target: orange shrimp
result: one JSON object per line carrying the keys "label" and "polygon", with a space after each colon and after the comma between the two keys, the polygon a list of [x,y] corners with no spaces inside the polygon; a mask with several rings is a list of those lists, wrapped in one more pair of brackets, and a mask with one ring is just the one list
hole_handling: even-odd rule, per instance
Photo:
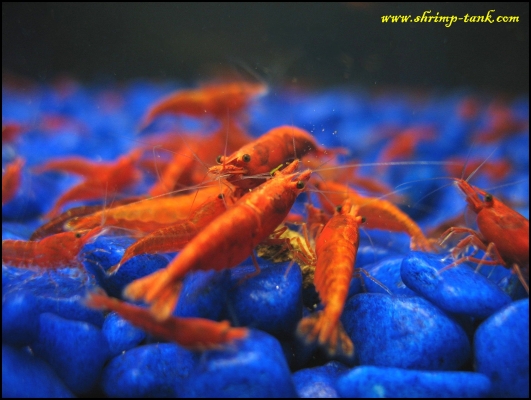
{"label": "orange shrimp", "polygon": [[224,152],[225,145],[228,151],[233,151],[250,142],[253,139],[236,124],[232,122],[223,126],[215,132],[207,137],[201,138],[187,139],[187,146],[183,146],[180,150],[167,165],[164,169],[160,177],[160,181],[153,185],[149,192],[153,196],[159,195],[177,189],[179,185],[182,187],[190,186],[201,183],[205,176],[205,171],[202,163],[211,163],[220,152]]}
{"label": "orange shrimp", "polygon": [[262,174],[268,174],[280,166],[296,158],[311,152],[319,155],[326,154],[326,150],[319,147],[313,136],[305,130],[290,126],[282,126],[272,129],[254,141],[244,146],[228,157],[219,155],[216,161],[221,165],[211,167],[208,171],[214,174],[229,174],[227,180],[236,186],[243,188],[252,188],[264,182],[266,178],[240,179],[244,176],[250,176]]}
{"label": "orange shrimp", "polygon": [[201,117],[210,116],[223,121],[227,116],[241,112],[249,103],[252,98],[266,93],[267,89],[265,85],[261,83],[238,82],[206,85],[197,89],[179,91],[168,96],[157,103],[149,109],[141,124],[141,129],[145,128],[157,117],[164,114],[182,114],[194,117]]}
{"label": "orange shrimp", "polygon": [[378,170],[381,174],[387,166],[385,163],[397,160],[408,160],[412,158],[417,144],[421,141],[432,140],[436,139],[435,133],[431,130],[419,127],[413,127],[405,130],[395,135],[386,145],[381,151],[377,160],[381,163],[378,167]]}
{"label": "orange shrimp", "polygon": [[118,227],[144,232],[150,232],[180,222],[185,218],[187,218],[194,204],[200,204],[210,198],[219,194],[219,186],[214,185],[199,189],[197,192],[188,193],[170,197],[161,197],[144,199],[137,202],[114,207],[102,210],[86,216],[73,218],[65,224],[66,228],[70,230],[90,229],[101,224],[102,219],[106,225]]}
{"label": "orange shrimp", "polygon": [[[68,210],[44,224],[35,230],[30,237],[30,240],[38,240],[56,233],[64,232],[66,223],[73,219],[93,214],[104,209],[105,205],[94,205],[90,206],[85,206],[75,207]],[[139,201],[140,197],[132,197],[113,201],[113,207],[134,202]],[[88,228],[80,228],[83,229],[90,229],[100,225],[96,224]],[[72,229],[76,231],[81,229]]]}
{"label": "orange shrimp", "polygon": [[311,174],[310,170],[300,173],[294,172],[299,163],[297,159],[282,171],[275,172],[273,178],[241,198],[235,205],[213,221],[191,240],[188,244],[165,269],[133,282],[125,288],[124,295],[133,300],[142,299],[151,304],[151,309],[157,320],[166,320],[174,309],[178,298],[180,282],[188,272],[195,270],[220,270],[233,267],[252,254],[254,248],[263,240],[269,236],[288,214],[297,197],[303,190]]}
{"label": "orange shrimp", "polygon": [[51,218],[57,215],[62,206],[69,202],[81,200],[90,200],[99,199],[118,192],[140,179],[140,171],[134,166],[142,153],[138,150],[133,150],[130,154],[120,157],[116,162],[110,163],[97,163],[76,157],[60,160],[53,160],[35,169],[40,172],[52,170],[59,170],[73,173],[85,176],[85,180],[71,188],[61,195],[50,212],[46,217]]}
{"label": "orange shrimp", "polygon": [[442,244],[451,236],[458,233],[469,233],[469,235],[459,242],[452,254],[455,259],[467,246],[472,245],[483,250],[491,257],[492,261],[485,260],[470,256],[461,258],[446,268],[459,264],[465,261],[470,261],[488,265],[497,265],[501,264],[507,267],[516,266],[515,270],[525,288],[529,292],[528,284],[529,278],[529,221],[523,216],[504,204],[498,199],[482,190],[471,185],[465,180],[456,178],[457,185],[466,196],[466,200],[470,209],[476,214],[476,220],[479,232],[466,228],[452,227],[443,234]]}
{"label": "orange shrimp", "polygon": [[24,130],[23,126],[18,123],[14,122],[10,123],[4,124],[2,126],[2,143],[6,143],[14,141]]}
{"label": "orange shrimp", "polygon": [[317,239],[315,249],[317,260],[315,270],[314,283],[325,309],[305,318],[300,321],[296,333],[310,343],[317,341],[327,349],[328,354],[332,356],[339,353],[351,357],[355,351],[352,341],[343,329],[340,319],[346,299],[353,274],[359,242],[359,226],[364,219],[358,215],[359,207],[351,205],[350,199],[346,199],[342,206],[338,208],[335,214],[324,227]]}
{"label": "orange shrimp", "polygon": [[120,301],[116,299],[107,297],[105,294],[89,294],[86,304],[90,307],[101,309],[106,309],[114,311],[134,325],[153,335],[176,343],[190,350],[200,351],[219,348],[224,344],[240,339],[244,339],[248,334],[247,328],[231,328],[228,321],[217,322],[201,318],[185,318],[173,317],[162,322],[158,321],[150,314],[149,310]]}
{"label": "orange shrimp", "polygon": [[68,267],[73,267],[82,269],[83,265],[78,258],[78,255],[84,245],[90,240],[94,238],[102,232],[102,227],[97,227],[91,230],[72,232],[64,232],[53,235],[37,241],[12,240],[8,239],[2,241],[2,263],[21,268],[30,268],[34,267],[46,269],[52,269]]}
{"label": "orange shrimp", "polygon": [[3,205],[13,199],[17,192],[20,186],[21,178],[21,170],[25,162],[21,157],[15,159],[12,163],[8,164],[5,169],[5,172],[2,176],[2,205]]}
{"label": "orange shrimp", "polygon": [[517,119],[510,107],[506,105],[495,102],[489,106],[487,112],[490,118],[489,125],[486,130],[477,132],[474,136],[474,142],[481,143],[491,143],[500,141],[507,137],[524,131],[529,129],[529,121],[522,121]]}
{"label": "orange shrimp", "polygon": [[366,197],[360,195],[348,186],[333,182],[316,182],[315,186],[324,193],[319,193],[323,207],[329,212],[333,212],[333,207],[329,202],[330,199],[333,204],[340,204],[348,198],[351,199],[352,203],[360,207],[360,212],[367,220],[365,227],[368,229],[382,229],[397,232],[403,232],[407,234],[411,237],[411,249],[429,252],[434,250],[434,246],[425,236],[420,228],[410,217],[389,201],[382,199]]}
{"label": "orange shrimp", "polygon": [[214,199],[208,199],[193,211],[190,218],[174,225],[156,230],[145,237],[136,242],[127,249],[119,263],[114,266],[107,271],[110,274],[117,272],[120,266],[136,255],[148,253],[162,253],[175,252],[180,250],[207,225],[213,220],[227,210],[227,202],[231,200],[231,197],[221,193]]}

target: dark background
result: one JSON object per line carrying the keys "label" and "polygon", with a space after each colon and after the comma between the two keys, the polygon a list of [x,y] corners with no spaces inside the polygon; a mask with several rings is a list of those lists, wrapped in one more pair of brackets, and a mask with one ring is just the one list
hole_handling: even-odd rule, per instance
{"label": "dark background", "polygon": [[[295,82],[307,85],[335,85],[349,83],[368,86],[381,85],[440,88],[468,87],[513,93],[529,93],[529,3],[282,3],[272,4],[208,3],[112,4],[2,3],[2,73],[20,75],[46,82],[63,73],[82,80],[114,79],[120,81],[143,77],[162,79],[205,80],[219,73],[233,73],[257,76],[269,83]],[[520,16],[520,23],[456,23],[448,29],[441,23],[382,24],[380,16],[390,14],[420,15],[427,10],[444,15],[485,15],[490,8],[496,10],[493,15]]]}

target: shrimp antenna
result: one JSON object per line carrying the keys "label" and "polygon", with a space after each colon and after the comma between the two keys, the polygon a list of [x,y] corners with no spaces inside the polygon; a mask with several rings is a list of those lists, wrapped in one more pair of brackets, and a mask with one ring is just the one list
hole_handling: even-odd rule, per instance
{"label": "shrimp antenna", "polygon": [[162,148],[162,146],[160,145],[155,145],[157,146],[153,146],[152,150],[153,154],[153,158],[155,162],[155,169],[157,177],[158,182],[163,182],[161,176],[158,163],[157,162],[158,154],[156,151],[157,148]]}
{"label": "shrimp antenna", "polygon": [[474,141],[471,146],[470,146],[468,150],[466,159],[461,171],[461,179],[465,180],[464,174],[465,176],[466,167],[468,164],[471,154],[472,150],[474,146]]}
{"label": "shrimp antenna", "polygon": [[452,185],[452,183],[450,183],[439,187],[431,191],[425,195],[420,198],[417,202],[413,204],[413,207],[415,207],[423,200],[436,192],[445,188]]}
{"label": "shrimp antenna", "polygon": [[208,165],[199,158],[196,153],[188,144],[184,138],[183,139],[182,135],[178,134],[178,135],[183,142],[183,143],[188,149],[191,153],[192,154],[192,158],[199,162],[204,168],[208,170]]}
{"label": "shrimp antenna", "polygon": [[227,118],[226,129],[225,142],[224,149],[223,166],[223,170],[225,170],[225,161],[227,157],[228,143],[229,132],[230,124],[230,114],[228,106],[227,107]]}
{"label": "shrimp antenna", "polygon": [[[190,207],[188,214],[190,216],[192,212],[193,207],[198,195],[198,190],[196,190],[192,201]],[[204,180],[208,174],[208,171],[204,176],[200,183],[200,184],[203,183]]]}
{"label": "shrimp antenna", "polygon": [[[373,249],[374,251],[375,247],[374,243],[367,229],[364,227],[360,225],[359,228],[366,236],[368,239],[372,249]],[[376,256],[373,252],[373,262],[377,262],[376,257]]]}
{"label": "shrimp antenna", "polygon": [[[317,166],[316,171],[320,170],[318,169],[324,170],[321,167],[325,165],[334,159],[335,157],[332,156],[332,157],[325,161],[319,165]],[[357,167],[357,165],[352,165],[353,168]]]}
{"label": "shrimp antenna", "polygon": [[249,75],[257,81],[267,86],[267,81],[256,72],[246,63],[240,59],[236,59],[235,57],[229,57],[230,62],[236,65],[246,72]]}
{"label": "shrimp antenna", "polygon": [[[450,161],[398,161],[394,162],[362,163],[354,164],[359,167],[363,167],[380,165],[393,166],[400,166],[423,165],[462,165],[456,162]],[[321,169],[323,171],[333,170],[338,169],[352,168],[354,165],[341,165],[333,167]]]}
{"label": "shrimp antenna", "polygon": [[[309,183],[308,189],[311,185],[312,189],[313,194],[318,192],[322,194],[328,203],[332,208],[336,207],[336,203],[335,205],[326,194],[331,192],[327,192],[320,189],[314,184]],[[322,176],[320,176],[317,172],[317,175],[322,181],[326,183]],[[310,196],[307,197],[311,198]]]}
{"label": "shrimp antenna", "polygon": [[501,185],[495,186],[484,190],[487,192],[490,192],[501,188],[516,185],[524,182],[528,182],[529,180],[529,178],[525,178],[520,180],[508,183]]}
{"label": "shrimp antenna", "polygon": [[[498,147],[496,147],[482,163],[469,175],[465,181],[467,184],[469,181],[479,170],[489,159],[498,149]],[[468,162],[468,159],[467,160]]]}

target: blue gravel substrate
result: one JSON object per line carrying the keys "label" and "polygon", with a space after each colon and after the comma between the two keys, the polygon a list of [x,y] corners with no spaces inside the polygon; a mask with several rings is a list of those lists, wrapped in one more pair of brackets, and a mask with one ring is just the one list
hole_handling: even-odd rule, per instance
{"label": "blue gravel substrate", "polygon": [[[357,350],[353,360],[331,360],[319,350],[307,347],[293,335],[298,322],[314,305],[303,290],[301,270],[297,264],[274,264],[259,259],[262,273],[239,284],[240,279],[254,270],[251,258],[230,271],[193,273],[186,276],[175,316],[209,318],[251,328],[249,337],[216,350],[192,353],[176,344],[161,342],[116,315],[87,308],[82,301],[88,292],[102,289],[109,295],[120,298],[122,289],[131,281],[166,266],[172,255],[142,255],[129,260],[118,273],[109,277],[104,272],[117,262],[132,241],[122,233],[104,234],[81,251],[85,270],[63,269],[51,272],[21,270],[2,265],[2,397],[183,397],[525,397],[529,397],[529,301],[517,279],[506,268],[485,266],[474,273],[475,264],[465,264],[439,274],[440,267],[449,263],[448,253],[430,254],[409,251],[409,239],[406,235],[379,231],[362,231],[356,267],[365,269],[373,279],[361,274],[352,280],[342,321]],[[256,137],[276,126],[290,124],[309,130],[323,146],[348,148],[342,163],[374,163],[390,139],[389,132],[428,127],[436,133],[434,140],[420,143],[410,161],[444,162],[455,156],[464,163],[467,157],[510,162],[511,174],[496,183],[481,168],[470,183],[489,190],[527,218],[529,214],[529,102],[527,96],[503,101],[519,129],[492,143],[481,143],[472,139],[478,132],[487,131],[493,122],[493,111],[503,100],[468,92],[438,93],[383,92],[376,94],[357,89],[335,88],[319,92],[273,89],[252,104],[249,114],[249,132]],[[75,155],[108,162],[155,137],[156,133],[176,128],[193,130],[204,125],[191,118],[163,117],[140,136],[136,128],[148,106],[182,85],[174,83],[158,84],[141,81],[128,84],[86,87],[70,80],[52,85],[19,87],[5,81],[2,91],[2,123],[19,123],[23,131],[15,140],[2,145],[2,168],[19,156],[26,160],[21,185],[14,199],[2,207],[2,238],[27,240],[60,194],[80,180],[62,173],[36,174],[33,168],[51,159]],[[401,206],[426,232],[464,212],[466,200],[448,180],[428,179],[449,176],[442,165],[416,163],[389,167],[381,173],[376,166],[360,167],[358,175],[376,177],[403,197]],[[134,195],[144,194],[157,177],[146,172],[143,179],[129,191]],[[462,111],[468,103],[476,104],[476,112],[468,115]],[[300,210],[305,199],[314,197],[308,194],[299,199],[295,209]],[[68,208],[86,203],[69,203]]]}

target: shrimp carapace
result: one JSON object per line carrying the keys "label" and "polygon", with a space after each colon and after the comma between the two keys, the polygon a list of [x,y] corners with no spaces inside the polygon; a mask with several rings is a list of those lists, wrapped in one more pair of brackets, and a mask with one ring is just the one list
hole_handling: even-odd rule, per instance
{"label": "shrimp carapace", "polygon": [[[255,140],[242,147],[231,155],[226,157],[221,155],[217,157],[216,161],[219,165],[210,168],[209,172],[220,175],[228,175],[227,180],[236,186],[244,188],[253,188],[267,180],[267,175],[276,170],[309,153],[320,155],[328,154],[326,149],[321,148],[310,133],[300,128],[289,126],[281,126],[272,129]],[[251,179],[240,179],[244,177],[251,177],[255,175],[259,176]]]}

